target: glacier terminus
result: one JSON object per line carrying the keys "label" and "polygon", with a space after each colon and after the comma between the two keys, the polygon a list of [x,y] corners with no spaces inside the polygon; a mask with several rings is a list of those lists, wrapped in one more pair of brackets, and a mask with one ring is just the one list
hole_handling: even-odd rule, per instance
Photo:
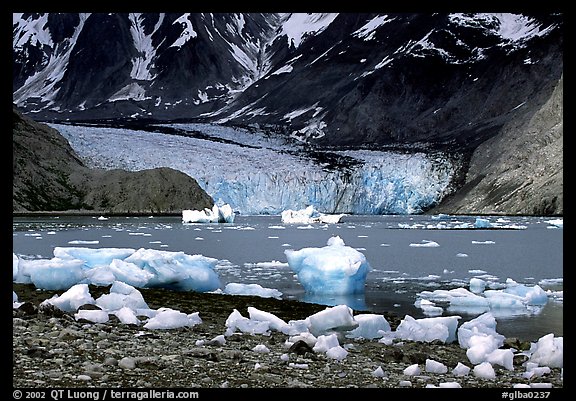
{"label": "glacier terminus", "polygon": [[[90,166],[109,169],[120,168],[133,171],[162,166],[172,167],[196,178],[199,184],[214,200],[229,204],[235,212],[247,215],[278,214],[287,209],[303,209],[311,205],[321,213],[376,214],[412,214],[419,213],[435,205],[450,191],[452,181],[459,168],[455,159],[442,153],[363,150],[337,150],[323,153],[322,158],[309,156],[304,150],[297,151],[283,139],[241,128],[210,124],[166,124],[178,129],[179,135],[164,134],[161,126],[155,131],[148,127],[146,131],[133,129],[81,125],[49,124],[61,132],[81,158]],[[345,164],[346,168],[330,168],[334,160]]]}

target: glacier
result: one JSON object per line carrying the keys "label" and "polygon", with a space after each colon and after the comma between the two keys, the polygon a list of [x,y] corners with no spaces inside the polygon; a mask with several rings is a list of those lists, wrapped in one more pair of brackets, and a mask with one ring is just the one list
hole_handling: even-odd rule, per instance
{"label": "glacier", "polygon": [[[134,171],[158,167],[170,167],[181,171],[196,179],[198,183],[215,201],[228,204],[237,212],[246,215],[277,215],[288,209],[303,209],[312,205],[319,213],[334,214],[417,214],[438,203],[451,189],[450,185],[457,170],[457,163],[444,154],[419,151],[407,152],[364,150],[341,150],[326,152],[329,156],[352,161],[343,168],[331,168],[328,162],[322,162],[309,156],[286,139],[267,133],[242,128],[200,123],[157,125],[157,132],[149,127],[145,130],[97,126],[49,123],[60,132],[88,167],[111,169],[119,168]],[[176,135],[162,132],[169,127]]]}

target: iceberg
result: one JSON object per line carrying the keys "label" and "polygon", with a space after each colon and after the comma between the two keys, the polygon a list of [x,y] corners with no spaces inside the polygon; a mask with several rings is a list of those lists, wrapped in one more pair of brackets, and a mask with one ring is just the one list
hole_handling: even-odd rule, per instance
{"label": "iceberg", "polygon": [[53,252],[56,256],[51,259],[42,259],[28,260],[20,258],[13,258],[13,281],[17,283],[34,284],[38,289],[66,290],[77,284],[111,285],[118,280],[138,288],[156,287],[187,291],[207,292],[219,289],[221,285],[219,277],[215,270],[217,259],[199,255],[189,255],[182,252],[163,251],[151,249],[98,248],[100,249],[56,247]]}
{"label": "iceberg", "polygon": [[317,223],[334,224],[339,223],[341,219],[346,214],[326,214],[320,213],[311,205],[304,209],[298,210],[290,210],[292,209],[284,210],[281,214],[281,222],[287,224],[304,224]]}
{"label": "iceberg", "polygon": [[340,236],[329,238],[327,246],[320,248],[303,248],[299,250],[288,249],[284,251],[289,265],[296,274],[297,278],[304,288],[306,292],[316,294],[344,295],[364,292],[366,277],[371,268],[365,256],[356,249],[346,246]]}
{"label": "iceberg", "polygon": [[235,215],[232,207],[228,204],[224,204],[220,206],[216,204],[210,209],[206,208],[203,210],[194,210],[186,209],[182,211],[182,223],[233,223]]}

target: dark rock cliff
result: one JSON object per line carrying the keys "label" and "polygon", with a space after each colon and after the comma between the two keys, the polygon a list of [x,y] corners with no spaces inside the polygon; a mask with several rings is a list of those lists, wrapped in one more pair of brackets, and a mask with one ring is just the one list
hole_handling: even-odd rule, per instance
{"label": "dark rock cliff", "polygon": [[478,146],[473,153],[463,185],[452,195],[448,197],[430,213],[552,215],[563,215],[563,79],[561,77],[550,97],[532,114],[524,113],[504,126],[499,134]]}
{"label": "dark rock cliff", "polygon": [[144,213],[148,214],[179,213],[184,209],[202,209],[213,205],[213,200],[198,184],[195,179],[179,171],[169,168],[161,168],[132,172],[121,170],[112,170],[90,169],[84,165],[64,138],[55,129],[24,116],[18,110],[13,109],[12,121],[13,133],[13,212],[56,211],[69,211],[74,210],[95,213]]}

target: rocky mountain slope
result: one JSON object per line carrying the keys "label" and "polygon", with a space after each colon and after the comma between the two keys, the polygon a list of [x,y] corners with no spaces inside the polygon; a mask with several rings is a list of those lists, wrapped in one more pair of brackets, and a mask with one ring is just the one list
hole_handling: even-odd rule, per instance
{"label": "rocky mountain slope", "polygon": [[92,213],[177,213],[184,209],[202,209],[213,205],[213,199],[202,190],[194,179],[175,169],[161,168],[132,172],[120,170],[104,170],[87,168],[75,153],[66,140],[55,130],[42,123],[38,123],[13,108],[12,122],[13,138],[13,212],[81,210]]}
{"label": "rocky mountain slope", "polygon": [[534,114],[510,121],[499,134],[478,146],[473,153],[463,186],[454,194],[444,200],[443,203],[429,212],[436,213],[461,213],[549,215],[563,214],[563,79],[561,79],[548,99]]}

